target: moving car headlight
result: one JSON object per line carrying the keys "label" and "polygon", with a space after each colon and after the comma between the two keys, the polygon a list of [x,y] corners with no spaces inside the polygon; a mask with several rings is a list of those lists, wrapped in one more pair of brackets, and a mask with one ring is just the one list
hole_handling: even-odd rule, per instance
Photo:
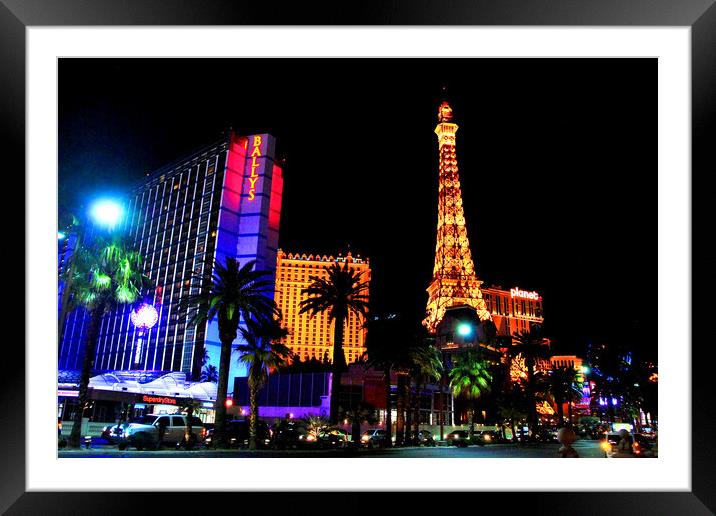
{"label": "moving car headlight", "polygon": [[485,435],[484,438],[485,441],[491,441],[491,437],[488,433],[488,435]]}
{"label": "moving car headlight", "polygon": [[367,441],[371,438],[369,436],[365,435],[361,437],[361,441]]}
{"label": "moving car headlight", "polygon": [[316,437],[312,435],[308,435],[307,437],[306,435],[306,441],[315,441]]}
{"label": "moving car headlight", "polygon": [[612,447],[611,448],[611,444],[607,441],[603,441],[601,444],[601,448],[606,452],[610,452]]}

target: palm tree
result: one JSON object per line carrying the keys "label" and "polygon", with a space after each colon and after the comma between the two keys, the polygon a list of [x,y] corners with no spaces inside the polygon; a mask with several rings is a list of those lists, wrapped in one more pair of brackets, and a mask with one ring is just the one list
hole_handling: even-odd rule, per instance
{"label": "palm tree", "polygon": [[141,292],[148,284],[148,279],[142,274],[141,255],[130,249],[121,236],[106,237],[99,234],[89,243],[75,249],[76,254],[72,269],[72,281],[64,285],[70,292],[70,307],[81,306],[88,310],[89,322],[85,339],[85,349],[80,379],[78,398],[78,405],[68,445],[72,448],[79,448],[82,418],[88,401],[88,386],[95,359],[98,339],[102,318],[110,310],[119,304],[132,304],[140,298]]}
{"label": "palm tree", "polygon": [[513,385],[508,389],[502,392],[497,401],[497,410],[499,415],[504,421],[508,421],[511,429],[513,442],[517,442],[517,435],[515,427],[515,422],[523,419],[526,415],[525,398],[521,388],[517,385]]}
{"label": "palm tree", "polygon": [[452,368],[449,372],[450,384],[454,396],[464,396],[469,402],[468,414],[469,422],[469,436],[472,441],[474,432],[474,401],[484,393],[490,390],[490,384],[492,377],[489,371],[490,363],[482,356],[480,352],[474,349],[467,349],[454,357]]}
{"label": "palm tree", "polygon": [[202,382],[210,382],[214,383],[218,382],[218,371],[215,365],[210,365],[205,366],[201,373],[200,380]]}
{"label": "palm tree", "polygon": [[[442,375],[443,367],[441,356],[437,348],[425,340],[423,347],[416,347],[411,354],[411,364],[410,377],[415,383],[415,389],[416,395],[413,409],[414,415],[414,431],[417,436],[419,429],[420,422],[419,413],[419,402],[422,386],[433,381],[439,381]],[[410,427],[410,423],[408,420],[407,424],[408,430]]]}
{"label": "palm tree", "polygon": [[279,342],[289,333],[286,329],[281,327],[280,322],[275,320],[258,323],[247,321],[247,327],[240,329],[244,343],[236,347],[237,351],[241,353],[239,360],[249,366],[248,379],[250,415],[249,420],[249,449],[257,449],[258,423],[258,392],[267,380],[270,371],[286,364],[291,355],[290,349]]}
{"label": "palm tree", "polygon": [[[547,386],[557,406],[558,419],[559,421],[558,426],[563,426],[564,422],[564,412],[563,405],[565,402],[570,404],[574,401],[581,399],[582,395],[581,387],[578,380],[578,371],[572,367],[557,367],[550,372],[546,379]],[[570,411],[570,423],[572,423],[571,410]]]}
{"label": "palm tree", "polygon": [[[238,334],[240,320],[265,322],[272,320],[274,316],[280,316],[280,312],[276,304],[269,294],[273,287],[268,270],[252,270],[257,262],[253,259],[241,266],[235,258],[227,257],[224,265],[216,261],[210,284],[201,291],[184,296],[179,304],[182,309],[193,309],[189,319],[189,324],[200,325],[205,324],[214,319],[218,319],[219,338],[221,342],[220,360],[217,385],[215,424],[215,441],[219,447],[227,447],[225,428],[226,420],[226,400],[232,345]],[[194,276],[197,280],[204,281],[204,276]]]}
{"label": "palm tree", "polygon": [[316,440],[318,440],[319,435],[330,425],[330,421],[326,417],[307,414],[300,418],[300,422],[305,426],[307,433],[311,436]]}
{"label": "palm tree", "polygon": [[360,402],[352,407],[342,410],[340,417],[348,421],[351,425],[351,439],[354,446],[358,446],[360,443],[360,427],[361,423],[365,422],[371,425],[375,424],[378,420],[375,407],[365,402]]}
{"label": "palm tree", "polygon": [[392,446],[392,414],[391,391],[391,373],[395,372],[398,377],[397,407],[396,436],[396,444],[400,444],[403,438],[399,436],[402,427],[399,423],[403,406],[404,392],[404,378],[400,377],[406,374],[411,366],[409,351],[411,344],[411,326],[401,317],[392,314],[385,316],[373,318],[365,324],[368,330],[365,342],[365,363],[366,367],[382,371],[384,375],[386,398],[386,418],[385,429],[387,433],[387,446]]}
{"label": "palm tree", "polygon": [[548,357],[549,349],[545,339],[542,337],[541,332],[538,326],[533,326],[532,331],[514,333],[512,345],[510,351],[513,357],[519,355],[524,359],[527,370],[527,377],[526,392],[528,404],[527,418],[531,437],[536,435],[537,416],[536,405],[536,388],[535,367],[539,359],[543,359]]}
{"label": "palm tree", "polygon": [[333,424],[337,423],[339,415],[339,395],[341,375],[347,367],[343,350],[344,326],[346,320],[350,314],[361,318],[365,317],[368,310],[368,283],[361,281],[362,273],[350,268],[345,264],[341,267],[338,263],[334,263],[327,271],[327,278],[321,278],[314,276],[308,278],[313,282],[301,292],[309,296],[299,303],[300,308],[299,313],[309,313],[311,317],[327,311],[328,319],[334,323],[333,338],[333,356],[330,407],[330,419]]}

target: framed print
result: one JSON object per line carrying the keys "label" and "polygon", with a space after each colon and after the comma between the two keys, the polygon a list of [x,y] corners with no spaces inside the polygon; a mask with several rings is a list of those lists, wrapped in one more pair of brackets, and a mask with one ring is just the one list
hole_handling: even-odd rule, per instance
{"label": "framed print", "polygon": [[205,507],[209,490],[260,502],[274,491],[292,491],[299,504],[317,493],[359,506],[375,491],[401,491],[432,499],[437,510],[454,492],[477,492],[503,506],[507,490],[512,510],[550,507],[549,513],[712,513],[713,443],[705,429],[713,406],[703,380],[709,376],[705,345],[693,336],[692,321],[705,321],[705,304],[692,302],[692,281],[707,265],[692,259],[692,230],[709,216],[692,209],[693,171],[713,169],[715,8],[710,2],[579,5],[566,2],[537,10],[515,3],[386,4],[344,15],[330,9],[187,3],[170,12],[150,1],[128,11],[115,5],[4,1],[2,8],[3,130],[12,170],[26,170],[26,347],[7,347],[12,368],[7,369],[2,508],[10,514],[126,512],[137,508],[137,491],[158,491],[162,500],[190,491],[188,506]]}

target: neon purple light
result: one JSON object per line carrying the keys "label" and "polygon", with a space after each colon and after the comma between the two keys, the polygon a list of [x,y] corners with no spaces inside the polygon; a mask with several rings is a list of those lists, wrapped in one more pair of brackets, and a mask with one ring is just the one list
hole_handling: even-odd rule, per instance
{"label": "neon purple light", "polygon": [[130,320],[135,327],[142,330],[151,328],[158,322],[158,313],[154,306],[147,303],[143,303],[130,313]]}

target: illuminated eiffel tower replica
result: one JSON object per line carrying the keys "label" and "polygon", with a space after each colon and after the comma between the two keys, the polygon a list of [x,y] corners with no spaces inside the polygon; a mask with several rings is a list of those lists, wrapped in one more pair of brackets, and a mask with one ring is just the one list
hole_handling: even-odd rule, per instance
{"label": "illuminated eiffel tower replica", "polygon": [[427,290],[429,295],[427,307],[427,315],[423,323],[431,333],[435,333],[445,314],[447,308],[461,306],[472,307],[481,321],[491,320],[491,316],[486,307],[480,286],[483,282],[477,279],[467,236],[458,171],[456,153],[456,132],[459,126],[452,122],[452,110],[448,103],[443,101],[438,110],[438,124],[435,129],[439,145],[439,192],[437,238],[434,268],[431,282]]}

